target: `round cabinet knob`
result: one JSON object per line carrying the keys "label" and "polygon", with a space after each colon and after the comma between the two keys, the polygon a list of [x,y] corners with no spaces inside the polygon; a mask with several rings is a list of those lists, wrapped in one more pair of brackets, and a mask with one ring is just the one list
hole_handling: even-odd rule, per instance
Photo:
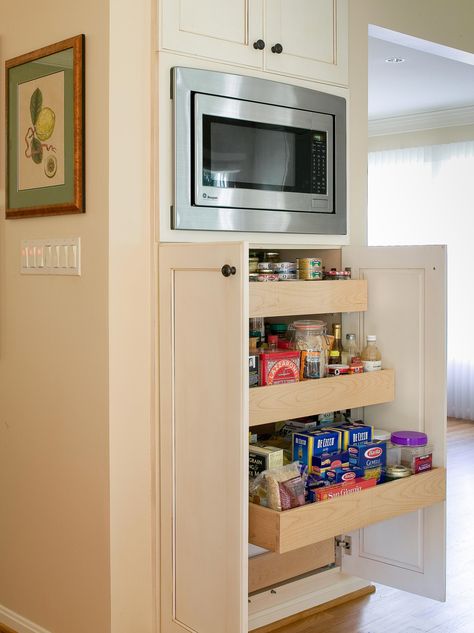
{"label": "round cabinet knob", "polygon": [[279,54],[280,54],[283,52],[283,48],[281,44],[280,43],[276,43],[275,45],[271,47],[271,49],[272,53]]}
{"label": "round cabinet knob", "polygon": [[259,39],[253,43],[253,45],[254,49],[259,50],[263,50],[265,47],[265,42],[261,39]]}
{"label": "round cabinet knob", "polygon": [[221,271],[222,275],[225,277],[229,277],[236,274],[236,268],[237,267],[226,264],[222,266]]}

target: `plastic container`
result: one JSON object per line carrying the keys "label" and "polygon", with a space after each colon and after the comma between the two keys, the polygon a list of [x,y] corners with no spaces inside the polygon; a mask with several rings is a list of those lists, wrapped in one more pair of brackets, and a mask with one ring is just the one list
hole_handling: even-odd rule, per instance
{"label": "plastic container", "polygon": [[413,431],[398,431],[391,434],[391,443],[395,446],[400,448],[401,454],[400,464],[410,469],[413,474],[432,469],[432,447],[428,442],[428,438],[425,433]]}

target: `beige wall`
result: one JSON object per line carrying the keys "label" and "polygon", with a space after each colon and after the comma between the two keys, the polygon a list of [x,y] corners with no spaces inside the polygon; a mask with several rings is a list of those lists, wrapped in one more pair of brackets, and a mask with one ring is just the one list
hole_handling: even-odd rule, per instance
{"label": "beige wall", "polygon": [[391,0],[350,0],[350,16],[349,71],[351,94],[351,141],[350,158],[351,200],[354,222],[352,236],[352,244],[366,244],[367,226],[367,161],[368,143],[367,120],[367,71],[368,25],[373,24],[452,47],[474,53],[474,3],[470,0],[399,0],[395,3]]}
{"label": "beige wall", "polygon": [[[108,2],[93,0],[51,0],[42,3],[2,0],[0,10],[1,61],[36,49],[80,33],[86,33],[86,104],[87,122],[86,145],[87,214],[76,216],[4,221],[4,174],[2,158],[0,229],[0,604],[54,633],[107,633],[110,619],[109,546],[108,325]],[[83,270],[81,277],[20,276],[19,253],[21,239],[78,236],[82,239]],[[4,136],[2,127],[0,155],[4,156]],[[4,85],[2,80],[0,103],[4,103]]]}

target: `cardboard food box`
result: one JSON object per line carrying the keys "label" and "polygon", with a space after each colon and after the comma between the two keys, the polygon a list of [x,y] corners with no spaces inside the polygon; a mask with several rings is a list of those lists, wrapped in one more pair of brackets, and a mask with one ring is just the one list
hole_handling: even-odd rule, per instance
{"label": "cardboard food box", "polygon": [[292,457],[293,461],[298,461],[306,465],[311,471],[313,457],[323,453],[336,452],[340,449],[340,434],[333,430],[322,430],[309,433],[293,433],[292,448]]}
{"label": "cardboard food box", "polygon": [[358,492],[368,488],[374,487],[376,484],[376,479],[370,479],[366,480],[362,479],[357,479],[352,482],[335,484],[335,485],[317,489],[314,492],[315,501],[322,501]]}
{"label": "cardboard food box", "polygon": [[249,445],[249,477],[254,478],[262,472],[266,470],[283,466],[284,458],[284,453],[283,449],[271,446],[267,446]]}

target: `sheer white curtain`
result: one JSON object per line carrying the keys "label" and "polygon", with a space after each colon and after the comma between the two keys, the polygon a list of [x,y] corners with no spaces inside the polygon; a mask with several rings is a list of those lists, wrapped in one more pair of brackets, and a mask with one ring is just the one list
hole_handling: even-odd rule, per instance
{"label": "sheer white curtain", "polygon": [[371,245],[448,244],[448,415],[474,420],[474,339],[472,327],[474,312],[474,141],[423,147],[369,153],[368,238]]}

